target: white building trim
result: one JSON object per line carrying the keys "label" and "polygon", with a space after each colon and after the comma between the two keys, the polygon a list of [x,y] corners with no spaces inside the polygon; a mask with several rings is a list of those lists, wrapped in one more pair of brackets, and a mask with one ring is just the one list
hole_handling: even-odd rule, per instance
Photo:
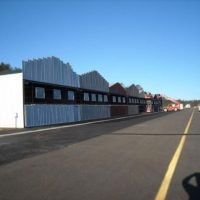
{"label": "white building trim", "polygon": [[0,75],[0,127],[7,128],[24,128],[24,124],[23,103],[23,84],[22,73],[15,73],[17,74]]}

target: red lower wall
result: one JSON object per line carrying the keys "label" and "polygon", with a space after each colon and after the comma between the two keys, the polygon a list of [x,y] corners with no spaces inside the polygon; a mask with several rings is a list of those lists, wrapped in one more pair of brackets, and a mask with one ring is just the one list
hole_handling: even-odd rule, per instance
{"label": "red lower wall", "polygon": [[128,115],[128,106],[111,106],[111,117],[119,116],[123,116]]}

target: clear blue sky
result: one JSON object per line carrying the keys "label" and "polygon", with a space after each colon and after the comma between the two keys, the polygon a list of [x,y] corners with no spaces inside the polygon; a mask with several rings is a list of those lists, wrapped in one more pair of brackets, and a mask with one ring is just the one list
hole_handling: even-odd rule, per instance
{"label": "clear blue sky", "polygon": [[21,61],[29,59],[50,56],[57,56],[65,62],[70,62],[76,72],[80,74],[94,69],[99,71],[110,83],[118,82],[122,82],[127,86],[133,83],[142,85],[145,90],[155,93],[163,93],[174,98],[189,99],[200,99],[200,0],[104,0],[0,0],[0,6],[1,10],[0,15],[0,25],[1,29],[0,40],[0,62],[8,63],[15,67],[21,67]]}

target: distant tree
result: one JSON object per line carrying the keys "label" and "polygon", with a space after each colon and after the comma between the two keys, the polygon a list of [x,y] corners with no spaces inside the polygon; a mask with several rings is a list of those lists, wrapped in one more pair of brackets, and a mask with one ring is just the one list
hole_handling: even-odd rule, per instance
{"label": "distant tree", "polygon": [[2,62],[0,64],[0,71],[12,70],[10,65],[8,64],[6,64]]}
{"label": "distant tree", "polygon": [[6,74],[17,73],[21,72],[22,70],[19,68],[14,67],[16,68],[14,68],[9,65],[11,64],[6,64],[2,62],[0,64],[0,75]]}
{"label": "distant tree", "polygon": [[180,100],[181,104],[182,102],[184,106],[188,104],[189,104],[193,107],[200,105],[200,100],[196,99],[198,100]]}

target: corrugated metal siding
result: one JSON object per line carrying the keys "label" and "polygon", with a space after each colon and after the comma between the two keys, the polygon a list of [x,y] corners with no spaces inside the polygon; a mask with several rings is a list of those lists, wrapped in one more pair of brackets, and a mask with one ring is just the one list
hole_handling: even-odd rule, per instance
{"label": "corrugated metal siding", "polygon": [[[139,97],[139,91],[137,87],[133,84],[127,88],[126,89],[127,95],[137,97]],[[128,115],[140,114],[139,113],[139,106],[137,105],[129,105],[128,108]]]}
{"label": "corrugated metal siding", "polygon": [[87,120],[99,119],[104,118],[110,118],[110,106],[100,105],[82,105],[81,108],[81,119],[82,121]]}
{"label": "corrugated metal siding", "polygon": [[145,92],[141,92],[140,94],[139,92],[139,97],[141,98],[145,98]]}
{"label": "corrugated metal siding", "polygon": [[109,87],[109,91],[112,93],[120,95],[125,95],[126,97],[127,94],[125,89],[120,83],[116,83],[114,84]]}
{"label": "corrugated metal siding", "polygon": [[62,61],[55,57],[48,57],[50,58],[36,59],[22,62],[23,70],[23,79],[47,83],[56,84],[60,85],[76,87],[80,87],[80,80],[78,75],[74,72],[69,64],[64,64]]}
{"label": "corrugated metal siding", "polygon": [[38,126],[55,124],[64,123],[66,123],[80,121],[81,117],[80,116],[80,106],[78,105],[55,105],[40,104],[36,105],[25,105],[25,126],[28,127]]}
{"label": "corrugated metal siding", "polygon": [[129,96],[133,96],[138,97],[139,95],[139,91],[137,87],[136,87],[133,83],[130,87],[126,88],[126,91]]}
{"label": "corrugated metal siding", "polygon": [[140,85],[136,85],[137,88],[139,92],[139,97],[144,98],[145,97],[145,93],[143,89]]}
{"label": "corrugated metal siding", "polygon": [[128,108],[128,115],[140,114],[139,113],[139,106],[137,105],[129,105]]}
{"label": "corrugated metal siding", "polygon": [[[101,92],[109,92],[109,84],[97,71],[94,71],[80,75],[80,87],[86,89],[95,90]],[[110,106],[106,105],[82,105],[81,108],[81,120],[89,120],[105,118],[109,118],[110,116]]]}
{"label": "corrugated metal siding", "polygon": [[105,92],[109,92],[109,84],[97,71],[94,71],[80,75],[80,87],[82,88],[94,90]]}

